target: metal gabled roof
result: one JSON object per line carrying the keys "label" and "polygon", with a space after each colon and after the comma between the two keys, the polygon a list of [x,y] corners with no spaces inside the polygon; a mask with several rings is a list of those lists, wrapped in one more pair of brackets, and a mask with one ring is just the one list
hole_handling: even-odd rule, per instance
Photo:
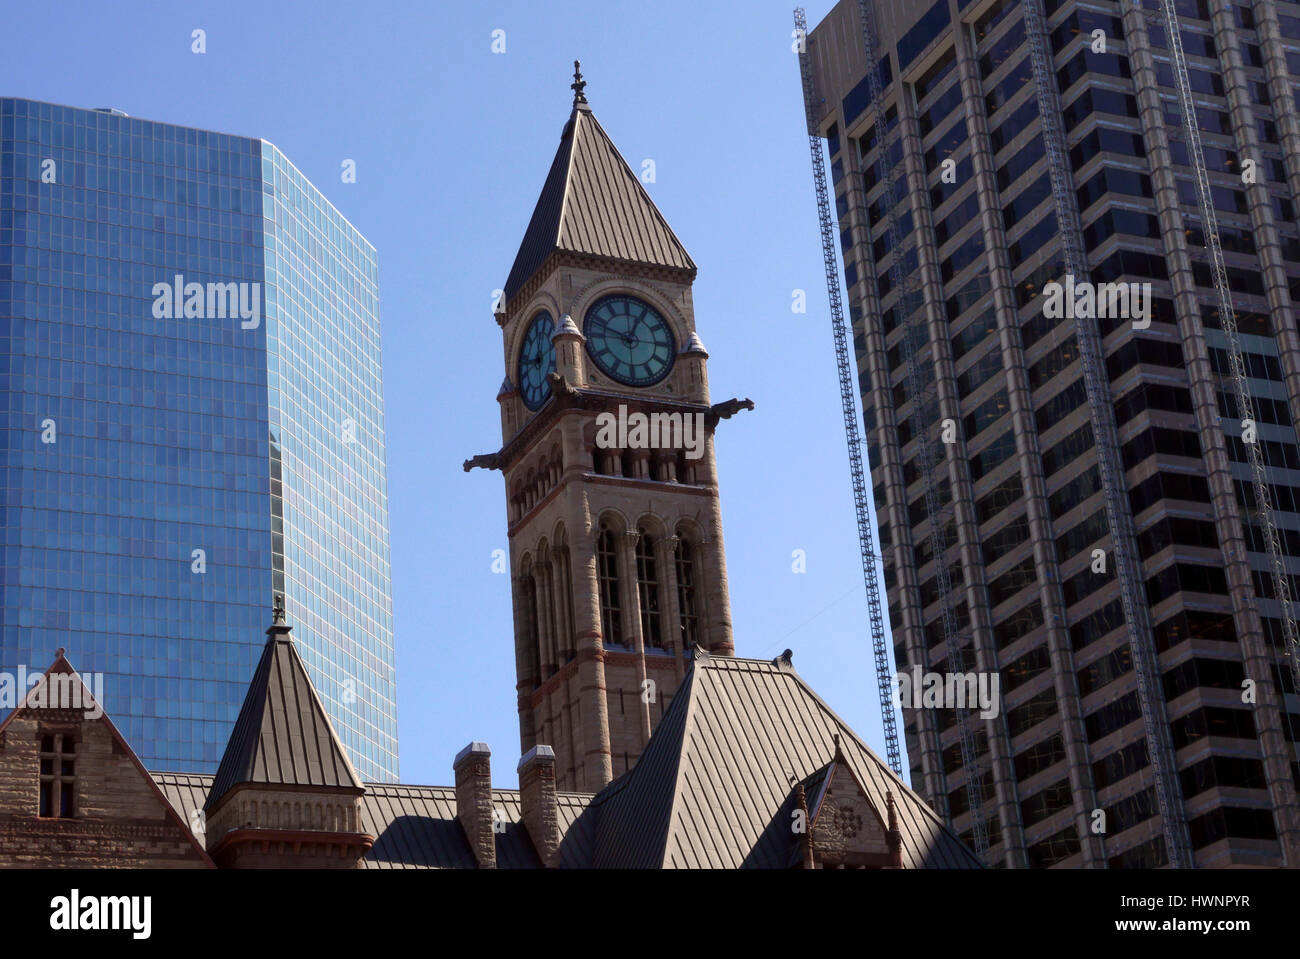
{"label": "metal gabled roof", "polygon": [[[360,864],[367,869],[476,869],[475,858],[456,815],[455,788],[385,783],[366,783],[362,801],[362,831],[377,838],[374,845]],[[541,868],[541,863],[522,820],[520,793],[516,790],[493,790],[493,806],[500,810],[506,828],[495,836],[498,868],[509,869]],[[150,775],[184,822],[197,826],[202,820],[193,813],[203,807],[214,780],[212,775],[159,772]],[[577,820],[591,798],[590,794],[560,792],[557,796],[559,828],[563,834]]]}
{"label": "metal gabled roof", "polygon": [[553,252],[563,251],[694,272],[695,264],[585,101],[574,108],[505,285],[507,302],[539,271]]}
{"label": "metal gabled roof", "polygon": [[204,809],[211,787],[213,778],[212,774],[199,774],[164,772],[149,772],[150,775],[167,800],[202,841],[201,830],[195,829],[202,820],[197,814]]}
{"label": "metal gabled roof", "polygon": [[687,675],[633,769],[611,783],[593,799],[595,833],[589,865],[595,868],[659,868],[673,823],[673,811],[681,778],[682,744],[696,699],[690,694],[699,671],[693,668]]}
{"label": "metal gabled roof", "polygon": [[287,785],[362,789],[360,781],[337,736],[289,634],[290,626],[274,625],[268,631],[268,639],[212,785],[205,808],[212,808],[234,787],[241,784]]}
{"label": "metal gabled roof", "polygon": [[789,814],[793,782],[814,782],[834,756],[836,734],[846,764],[884,819],[887,791],[896,796],[904,868],[980,868],[980,862],[923,801],[875,755],[787,664],[705,655],[696,662],[635,767],[599,793],[561,845],[561,865],[636,868],[788,868],[791,848],[772,833],[779,816]]}

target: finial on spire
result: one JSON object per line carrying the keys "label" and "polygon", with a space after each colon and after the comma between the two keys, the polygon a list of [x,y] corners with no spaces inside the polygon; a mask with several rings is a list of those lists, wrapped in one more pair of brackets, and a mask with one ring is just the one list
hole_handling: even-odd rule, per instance
{"label": "finial on spire", "polygon": [[580,69],[580,61],[575,59],[574,64],[574,83],[570,85],[574,92],[574,100],[573,105],[576,107],[581,104],[587,104],[587,100],[584,93],[586,82],[582,77]]}
{"label": "finial on spire", "polygon": [[273,624],[266,629],[266,636],[277,641],[281,639],[288,640],[292,627],[287,624],[287,620],[284,594],[275,592],[273,606]]}

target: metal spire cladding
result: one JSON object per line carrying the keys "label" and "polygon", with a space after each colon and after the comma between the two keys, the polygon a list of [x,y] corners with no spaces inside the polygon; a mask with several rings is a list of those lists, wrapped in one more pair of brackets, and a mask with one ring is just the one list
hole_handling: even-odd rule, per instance
{"label": "metal spire cladding", "polygon": [[556,251],[631,263],[675,269],[694,275],[695,264],[591,110],[584,92],[586,84],[575,60],[574,103],[559,146],[505,286],[506,300],[510,300],[545,264]]}
{"label": "metal spire cladding", "polygon": [[206,801],[206,808],[211,809],[235,786],[249,783],[277,785],[344,787],[361,789],[360,780],[345,753],[296,648],[285,620],[282,597],[277,596],[273,625],[266,630],[268,639]]}

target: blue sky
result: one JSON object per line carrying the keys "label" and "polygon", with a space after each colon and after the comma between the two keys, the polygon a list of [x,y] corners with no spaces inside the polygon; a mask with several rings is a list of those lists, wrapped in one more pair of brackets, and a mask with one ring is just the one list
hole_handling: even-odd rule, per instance
{"label": "blue sky", "polygon": [[[876,750],[883,750],[796,60],[790,50],[793,6],[785,0],[531,3],[290,2],[7,4],[0,93],[85,107],[114,107],[139,117],[264,138],[276,144],[379,249],[402,780],[447,784],[454,754],[473,738],[493,746],[496,784],[514,785],[518,744],[509,577],[491,573],[492,550],[507,547],[501,474],[461,471],[462,460],[501,445],[496,392],[505,372],[491,294],[504,283],[569,113],[572,60],[581,58],[593,111],[634,168],[653,158],[658,180],[646,187],[700,268],[694,294],[698,330],[709,351],[712,398],[751,397],[758,407],[721,425],[717,444],[737,654],[770,659],[789,646],[797,670]],[[191,53],[192,30],[206,30],[206,54]],[[791,312],[795,289],[807,290],[808,313]],[[833,4],[824,0],[807,5],[814,26]],[[341,163],[356,161],[356,184],[341,183]],[[807,573],[791,572],[795,549],[806,551]],[[491,52],[495,30],[505,30],[505,54]]]}

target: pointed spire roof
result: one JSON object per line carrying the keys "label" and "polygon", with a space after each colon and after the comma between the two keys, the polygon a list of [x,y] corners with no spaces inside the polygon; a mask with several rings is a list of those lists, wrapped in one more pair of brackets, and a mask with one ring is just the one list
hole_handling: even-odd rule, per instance
{"label": "pointed spire roof", "polygon": [[362,789],[361,782],[344,751],[291,637],[281,598],[277,597],[274,623],[267,631],[267,642],[208,795],[206,808],[214,808],[231,789],[240,784],[290,785]]}
{"label": "pointed spire roof", "polygon": [[584,92],[585,84],[575,60],[574,103],[558,149],[505,286],[507,302],[538,272],[553,252],[563,251],[695,272],[695,264],[591,110]]}

